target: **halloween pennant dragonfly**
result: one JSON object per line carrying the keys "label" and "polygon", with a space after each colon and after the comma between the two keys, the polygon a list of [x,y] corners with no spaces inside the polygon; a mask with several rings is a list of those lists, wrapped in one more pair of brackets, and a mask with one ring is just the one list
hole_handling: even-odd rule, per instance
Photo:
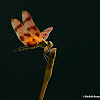
{"label": "halloween pennant dragonfly", "polygon": [[11,23],[14,30],[18,38],[25,46],[18,48],[12,51],[16,52],[14,51],[20,51],[29,49],[33,49],[37,47],[41,47],[44,48],[44,54],[46,54],[50,49],[53,45],[54,44],[50,41],[46,41],[46,40],[48,37],[50,33],[53,29],[53,27],[50,27],[46,29],[42,32],[40,33],[39,29],[37,27],[32,19],[30,15],[27,11],[22,11],[22,18],[23,24],[18,20],[13,18],[12,20],[11,18]]}

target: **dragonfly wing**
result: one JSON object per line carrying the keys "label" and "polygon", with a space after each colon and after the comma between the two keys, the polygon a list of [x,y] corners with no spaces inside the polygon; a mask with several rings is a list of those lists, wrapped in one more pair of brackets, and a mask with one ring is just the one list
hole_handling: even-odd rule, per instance
{"label": "dragonfly wing", "polygon": [[32,19],[30,15],[27,11],[22,11],[22,20],[25,27],[33,36],[37,36],[35,37],[40,41],[42,41],[42,37],[41,37],[39,29],[37,27]]}
{"label": "dragonfly wing", "polygon": [[40,33],[43,39],[46,40],[48,37],[50,33],[53,29],[53,27],[50,27],[44,30],[44,31]]}
{"label": "dragonfly wing", "polygon": [[19,20],[15,19],[11,19],[11,23],[13,28],[16,33],[19,40],[26,46],[31,47],[39,43],[39,42],[35,37],[30,34],[30,33],[23,25]]}

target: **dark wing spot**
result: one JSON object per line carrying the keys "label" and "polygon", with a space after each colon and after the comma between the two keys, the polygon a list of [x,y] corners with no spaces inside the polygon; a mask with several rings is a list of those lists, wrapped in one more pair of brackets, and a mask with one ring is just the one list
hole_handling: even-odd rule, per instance
{"label": "dark wing spot", "polygon": [[30,20],[31,20],[31,17],[30,16],[24,20],[23,23],[25,23]]}
{"label": "dark wing spot", "polygon": [[36,45],[37,44],[32,44],[29,42],[26,43],[28,47],[32,47]]}
{"label": "dark wing spot", "polygon": [[15,29],[16,32],[18,29],[18,28],[22,27],[22,26],[21,22]]}
{"label": "dark wing spot", "polygon": [[27,19],[26,17],[26,21],[32,20],[31,19],[30,15]]}
{"label": "dark wing spot", "polygon": [[30,29],[37,30],[37,27],[35,26],[31,26],[33,27],[28,27],[27,30],[30,31]]}
{"label": "dark wing spot", "polygon": [[24,41],[24,36],[20,36],[21,41]]}
{"label": "dark wing spot", "polygon": [[15,28],[15,33],[17,30],[17,28]]}
{"label": "dark wing spot", "polygon": [[26,36],[30,37],[31,36],[30,33],[25,33],[24,36]]}
{"label": "dark wing spot", "polygon": [[27,46],[32,47],[31,43],[29,42],[27,42]]}
{"label": "dark wing spot", "polygon": [[28,26],[27,30],[30,31],[30,28]]}
{"label": "dark wing spot", "polygon": [[32,26],[31,29],[36,30],[38,28],[36,26]]}
{"label": "dark wing spot", "polygon": [[35,33],[37,34],[35,35],[39,37],[39,33]]}
{"label": "dark wing spot", "polygon": [[48,34],[45,33],[44,35],[46,36]]}
{"label": "dark wing spot", "polygon": [[35,39],[32,40],[35,41]]}
{"label": "dark wing spot", "polygon": [[22,26],[21,22],[17,27],[18,28],[22,27]]}

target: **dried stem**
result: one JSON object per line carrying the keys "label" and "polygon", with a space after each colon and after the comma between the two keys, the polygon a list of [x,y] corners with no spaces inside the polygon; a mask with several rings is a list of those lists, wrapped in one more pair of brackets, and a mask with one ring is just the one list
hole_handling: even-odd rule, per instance
{"label": "dried stem", "polygon": [[42,87],[42,89],[40,95],[39,100],[43,100],[46,89],[49,81],[51,77],[54,64],[54,61],[56,56],[56,52],[57,48],[53,48],[50,50],[49,57],[47,63],[46,69],[44,77],[44,81]]}

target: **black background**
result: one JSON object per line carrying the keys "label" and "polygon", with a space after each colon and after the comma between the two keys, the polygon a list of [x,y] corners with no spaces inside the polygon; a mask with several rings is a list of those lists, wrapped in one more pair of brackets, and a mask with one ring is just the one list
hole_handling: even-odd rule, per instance
{"label": "black background", "polygon": [[53,0],[44,0],[46,1],[38,0],[15,0],[11,1],[7,0],[9,1],[4,1],[0,2],[0,59],[0,100],[38,100],[40,93],[43,81],[44,74],[46,65],[46,62],[43,56],[43,49],[37,47],[36,49],[13,53],[12,50],[19,47],[24,46],[18,39],[15,33],[12,28],[11,23],[11,18],[18,18],[21,22],[21,16],[22,10],[27,10],[31,15],[34,21],[40,30],[41,31],[50,26],[54,26],[54,29],[47,40],[51,40],[54,44],[57,49],[57,54],[53,71],[53,74],[48,85],[44,99],[45,100],[81,100],[83,95],[100,95],[100,2],[77,2],[79,1],[70,2],[62,0],[61,1]]}

